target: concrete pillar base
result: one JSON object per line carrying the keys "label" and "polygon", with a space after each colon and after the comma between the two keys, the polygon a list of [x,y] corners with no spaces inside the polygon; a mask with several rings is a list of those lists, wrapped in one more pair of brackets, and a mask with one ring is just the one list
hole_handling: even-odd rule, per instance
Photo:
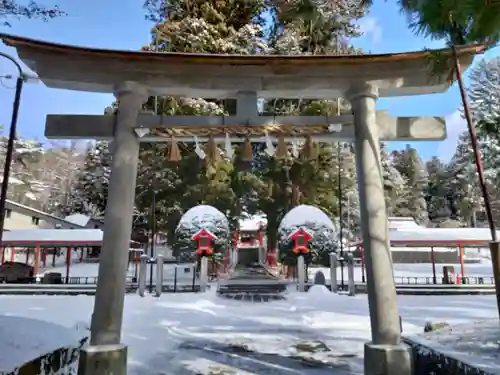
{"label": "concrete pillar base", "polygon": [[127,347],[121,343],[116,345],[102,345],[90,346],[80,350],[80,354],[78,366],[78,375],[127,375]]}
{"label": "concrete pillar base", "polygon": [[366,343],[364,349],[364,375],[413,375],[412,351],[410,347],[404,344],[394,345],[375,345],[371,343]]}

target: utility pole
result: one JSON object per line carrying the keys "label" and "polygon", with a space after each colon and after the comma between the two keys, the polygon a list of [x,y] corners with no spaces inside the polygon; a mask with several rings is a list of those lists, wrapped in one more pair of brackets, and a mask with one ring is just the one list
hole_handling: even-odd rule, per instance
{"label": "utility pole", "polygon": [[[151,220],[151,232],[150,255],[150,273],[149,292],[152,293],[153,287],[153,270],[154,268],[153,259],[155,255],[156,224],[156,190],[155,192],[156,184],[156,175],[153,175],[151,182],[152,189]],[[158,98],[156,95],[154,98],[154,114],[158,116]],[[155,39],[155,53],[159,52],[158,51],[158,37],[156,34]],[[153,143],[153,158],[155,155],[156,147]]]}
{"label": "utility pole", "polygon": [[153,260],[155,252],[156,225],[156,217],[155,213],[156,209],[156,203],[154,187],[153,186],[152,193],[151,218],[151,232],[150,255],[151,260],[150,267],[150,273],[149,292],[152,293],[153,287],[153,271],[154,267]]}
{"label": "utility pole", "polygon": [[[341,175],[342,171],[341,164],[341,151],[343,144],[339,141],[337,149],[338,174],[337,179],[338,177],[338,199],[339,221],[339,234],[340,250],[341,280],[341,285],[342,291],[344,288],[345,281],[344,278],[344,259],[343,236],[343,231],[342,218],[343,214],[342,207],[342,182]],[[341,116],[341,112],[340,108],[341,102],[340,98],[337,98],[337,109],[336,107],[337,116]]]}
{"label": "utility pole", "polygon": [[342,143],[338,143],[337,157],[338,161],[338,199],[339,221],[339,235],[340,249],[341,279],[341,285],[342,291],[344,288],[344,282],[345,284],[344,275],[344,258],[343,235],[343,228],[342,219],[343,215],[342,204],[342,186],[341,175],[342,171],[341,166],[341,151]]}
{"label": "utility pole", "polygon": [[21,66],[17,63],[15,59],[8,55],[0,52],[0,56],[10,60],[16,67],[18,71],[18,76],[16,82],[16,88],[11,119],[9,134],[6,153],[0,192],[0,245],[2,244],[5,221],[5,209],[7,197],[10,173],[14,149],[16,135],[17,123],[23,85],[26,80],[26,76],[23,72]]}

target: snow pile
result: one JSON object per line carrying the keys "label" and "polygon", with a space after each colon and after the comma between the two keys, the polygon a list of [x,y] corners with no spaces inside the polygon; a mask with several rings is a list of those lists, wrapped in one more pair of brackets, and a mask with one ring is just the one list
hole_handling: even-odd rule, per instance
{"label": "snow pile", "polygon": [[207,205],[199,205],[192,208],[185,213],[180,220],[175,232],[175,241],[173,246],[174,254],[184,261],[190,260],[194,259],[196,248],[196,242],[191,238],[202,229],[206,229],[216,236],[215,247],[216,252],[222,252],[230,243],[231,239],[231,235],[229,227],[229,223],[225,215],[215,208]]}
{"label": "snow pile", "polygon": [[311,253],[311,258],[307,261],[328,265],[329,261],[328,257],[328,253],[337,249],[338,243],[335,227],[333,223],[327,215],[319,209],[313,206],[303,205],[299,205],[288,212],[282,220],[278,229],[278,245],[283,263],[296,263],[291,253],[293,246],[293,241],[289,240],[290,235],[299,229],[304,229],[312,235],[313,239],[309,242]]}
{"label": "snow pile", "polygon": [[471,367],[478,368],[488,374],[500,374],[500,357],[499,353],[500,333],[500,328],[497,318],[456,325],[420,335],[411,336],[409,339],[414,342],[435,350],[444,355],[449,356]]}
{"label": "snow pile", "polygon": [[307,299],[312,303],[316,302],[323,301],[327,298],[334,298],[338,296],[338,294],[332,293],[326,286],[322,285],[315,285],[311,286],[307,293]]}
{"label": "snow pile", "polygon": [[327,294],[332,295],[332,293],[323,285],[312,285],[308,291],[308,296],[323,296]]}
{"label": "snow pile", "polygon": [[56,324],[34,319],[16,316],[6,315],[0,315],[0,372],[5,373],[9,373],[20,367],[26,363],[63,347],[72,348],[77,348],[80,341],[89,334],[86,330],[78,329],[72,329]]}

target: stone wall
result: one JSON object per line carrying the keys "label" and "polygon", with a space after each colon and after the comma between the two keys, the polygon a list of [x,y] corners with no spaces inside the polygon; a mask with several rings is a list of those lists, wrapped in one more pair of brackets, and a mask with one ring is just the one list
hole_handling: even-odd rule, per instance
{"label": "stone wall", "polygon": [[409,338],[403,338],[403,341],[412,348],[413,363],[414,375],[427,375],[431,374],[438,375],[495,375],[496,373],[488,372],[470,365],[448,355],[446,355],[431,347],[418,342]]}
{"label": "stone wall", "polygon": [[79,356],[80,349],[87,343],[89,337],[85,337],[73,346],[59,348],[49,353],[47,353],[36,358],[9,372],[0,372],[5,375],[43,375],[60,374],[67,368],[77,363]]}

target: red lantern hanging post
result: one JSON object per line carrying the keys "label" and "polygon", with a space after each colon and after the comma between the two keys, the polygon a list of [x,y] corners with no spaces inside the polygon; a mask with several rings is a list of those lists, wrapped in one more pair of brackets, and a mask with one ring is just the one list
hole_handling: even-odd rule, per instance
{"label": "red lantern hanging post", "polygon": [[213,255],[214,251],[214,241],[218,238],[214,234],[209,231],[205,229],[203,229],[198,232],[191,238],[197,242],[197,247],[196,254],[201,257],[202,256],[208,256]]}
{"label": "red lantern hanging post", "polygon": [[306,292],[305,285],[307,281],[307,267],[305,261],[306,260],[304,255],[310,253],[309,243],[312,239],[312,235],[305,230],[301,228],[296,231],[289,236],[289,239],[293,240],[294,244],[292,250],[297,256],[297,264],[298,292]]}
{"label": "red lantern hanging post", "polygon": [[289,236],[289,239],[294,241],[294,245],[292,249],[292,252],[298,255],[306,254],[310,252],[309,243],[312,239],[312,235],[305,230],[301,228],[296,231]]}

